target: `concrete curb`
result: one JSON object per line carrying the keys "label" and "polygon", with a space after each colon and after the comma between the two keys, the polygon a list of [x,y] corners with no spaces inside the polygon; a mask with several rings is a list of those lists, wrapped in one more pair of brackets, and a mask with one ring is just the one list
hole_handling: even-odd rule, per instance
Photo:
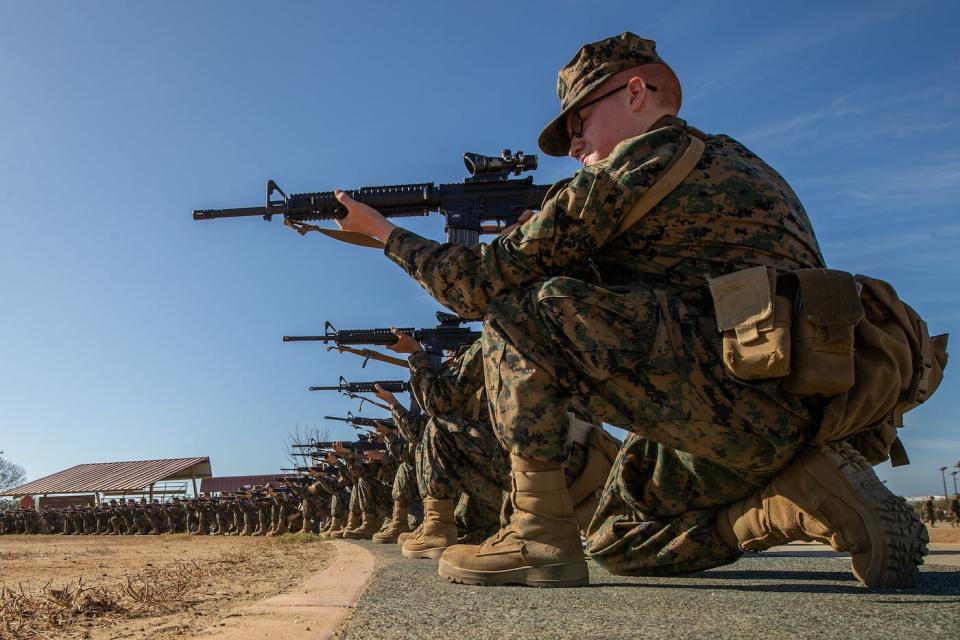
{"label": "concrete curb", "polygon": [[219,625],[204,630],[195,638],[225,640],[266,640],[273,639],[294,640],[306,639],[317,640],[330,638],[358,600],[374,570],[375,558],[366,548],[343,541],[331,541],[337,553],[330,566],[307,579],[293,591],[262,600],[232,613]]}

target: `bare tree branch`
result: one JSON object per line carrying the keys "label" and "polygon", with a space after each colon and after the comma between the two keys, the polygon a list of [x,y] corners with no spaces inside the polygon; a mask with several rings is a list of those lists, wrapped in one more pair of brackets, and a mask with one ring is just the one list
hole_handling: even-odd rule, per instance
{"label": "bare tree branch", "polygon": [[306,453],[294,447],[295,444],[309,444],[313,442],[326,441],[329,436],[329,430],[327,427],[309,426],[303,426],[297,425],[294,430],[288,432],[285,443],[287,458],[290,467],[304,466],[308,466],[303,455],[296,455]]}
{"label": "bare tree branch", "polygon": [[26,472],[23,467],[1,457],[0,458],[0,491],[4,491],[7,489],[23,484],[26,478]]}

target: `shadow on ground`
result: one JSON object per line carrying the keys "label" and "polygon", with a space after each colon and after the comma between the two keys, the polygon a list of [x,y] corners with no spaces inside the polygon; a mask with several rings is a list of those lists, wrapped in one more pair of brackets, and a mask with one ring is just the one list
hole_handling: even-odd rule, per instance
{"label": "shadow on ground", "polygon": [[622,577],[613,575],[591,561],[591,587],[573,589],[550,589],[474,587],[450,584],[436,575],[436,561],[403,560],[396,545],[366,545],[378,558],[379,568],[348,622],[341,628],[339,638],[438,638],[464,640],[471,638],[685,638],[689,637],[740,638],[746,637],[817,638],[841,634],[845,638],[903,637],[960,638],[960,570],[947,567],[924,567],[914,588],[902,590],[872,591],[860,587],[849,572],[849,557],[794,553],[754,554],[726,567],[677,578]]}

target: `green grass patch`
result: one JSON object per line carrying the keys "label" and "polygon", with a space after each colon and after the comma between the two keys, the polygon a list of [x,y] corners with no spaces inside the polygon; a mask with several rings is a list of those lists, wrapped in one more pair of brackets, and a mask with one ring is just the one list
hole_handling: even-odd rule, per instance
{"label": "green grass patch", "polygon": [[287,533],[272,539],[275,541],[282,544],[303,543],[309,543],[322,542],[323,540],[318,534],[308,533]]}

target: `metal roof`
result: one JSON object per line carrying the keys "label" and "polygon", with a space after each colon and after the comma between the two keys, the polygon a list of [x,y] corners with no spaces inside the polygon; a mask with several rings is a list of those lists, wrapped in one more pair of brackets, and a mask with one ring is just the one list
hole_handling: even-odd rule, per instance
{"label": "metal roof", "polygon": [[107,491],[139,491],[161,481],[209,477],[212,473],[209,457],[186,458],[83,464],[78,465],[17,487],[11,488],[0,494],[10,496]]}
{"label": "metal roof", "polygon": [[268,484],[273,487],[277,487],[282,484],[279,479],[283,474],[270,474],[266,475],[255,475],[233,476],[213,477],[205,478],[201,481],[200,490],[201,493],[232,492],[251,487],[254,485],[263,485]]}

